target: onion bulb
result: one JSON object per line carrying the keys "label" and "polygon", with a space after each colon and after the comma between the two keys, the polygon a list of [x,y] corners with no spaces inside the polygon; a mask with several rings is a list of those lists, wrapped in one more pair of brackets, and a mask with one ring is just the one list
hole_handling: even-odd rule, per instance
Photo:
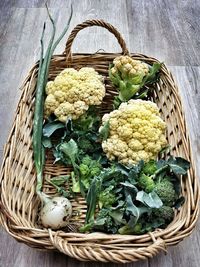
{"label": "onion bulb", "polygon": [[54,229],[54,230],[62,228],[68,225],[70,217],[71,217],[72,213],[72,207],[71,203],[67,198],[61,197],[45,198],[47,197],[43,195],[43,206],[40,212],[40,216],[41,222],[44,227]]}

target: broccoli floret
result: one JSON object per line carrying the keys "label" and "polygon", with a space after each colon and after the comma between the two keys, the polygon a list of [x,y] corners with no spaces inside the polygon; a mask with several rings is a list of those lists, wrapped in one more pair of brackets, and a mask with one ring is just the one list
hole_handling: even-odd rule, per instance
{"label": "broccoli floret", "polygon": [[84,138],[80,138],[78,142],[78,144],[79,148],[85,152],[86,153],[87,153],[93,150],[94,148],[92,144],[88,139]]}
{"label": "broccoli floret", "polygon": [[90,172],[90,170],[88,166],[82,163],[83,164],[80,164],[79,168],[81,176],[87,176]]}
{"label": "broccoli floret", "polygon": [[102,169],[102,168],[101,164],[97,161],[96,160],[92,160],[91,157],[87,156],[84,156],[82,160],[80,165],[79,166],[80,177],[81,181],[85,188],[86,189],[88,189],[92,180],[93,177],[99,175]]}
{"label": "broccoli floret", "polygon": [[174,217],[174,211],[172,207],[166,206],[162,206],[161,208],[155,209],[153,211],[153,215],[159,218],[164,219],[166,223],[168,223],[172,221]]}
{"label": "broccoli floret", "polygon": [[110,215],[110,209],[104,208],[106,209],[102,208],[98,213],[94,223],[93,229],[99,230],[105,232],[103,231],[110,233],[116,233],[118,229],[118,228],[114,222],[113,218]]}
{"label": "broccoli floret", "polygon": [[145,175],[147,174],[142,173],[139,178],[138,181],[138,186],[142,188],[145,192],[149,193],[154,189],[155,185],[155,184],[151,176]]}
{"label": "broccoli floret", "polygon": [[83,157],[81,161],[83,165],[84,164],[88,166],[90,166],[91,161],[92,161],[91,157],[87,155],[88,156]]}
{"label": "broccoli floret", "polygon": [[156,172],[157,168],[156,162],[155,160],[151,160],[146,163],[145,164],[142,170],[146,175],[152,175]]}
{"label": "broccoli floret", "polygon": [[173,184],[169,179],[165,178],[164,179],[156,183],[154,190],[157,195],[159,196],[162,201],[164,205],[171,207],[173,206],[177,198],[177,197]]}
{"label": "broccoli floret", "polygon": [[101,170],[102,169],[98,166],[94,167],[92,167],[91,171],[91,175],[92,177],[97,176],[100,174]]}
{"label": "broccoli floret", "polygon": [[98,213],[97,212],[96,219],[91,221],[90,223],[86,224],[79,229],[80,232],[87,232],[92,230],[96,230],[109,233],[116,233],[118,229],[118,228],[115,223],[113,219],[110,215],[110,209],[106,209],[102,208]]}
{"label": "broccoli floret", "polygon": [[134,227],[130,227],[128,224],[122,227],[118,230],[119,233],[123,235],[130,234],[141,234],[143,233],[142,228],[142,224],[139,222],[135,224]]}
{"label": "broccoli floret", "polygon": [[104,190],[105,191],[100,192],[99,197],[99,207],[102,208],[102,207],[107,208],[112,206],[116,200],[116,196],[111,191],[113,190],[114,186],[110,185],[112,186],[110,186]]}

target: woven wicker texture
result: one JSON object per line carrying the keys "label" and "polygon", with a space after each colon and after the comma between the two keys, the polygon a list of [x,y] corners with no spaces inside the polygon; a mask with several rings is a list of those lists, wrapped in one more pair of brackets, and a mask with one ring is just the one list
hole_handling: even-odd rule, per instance
{"label": "woven wicker texture", "polygon": [[[72,217],[70,225],[66,231],[53,231],[49,229],[43,229],[38,222],[38,212],[40,208],[40,202],[35,193],[36,177],[33,162],[32,141],[31,137],[34,107],[34,97],[37,78],[38,63],[30,71],[22,86],[22,94],[16,112],[15,120],[5,147],[0,179],[1,183],[0,202],[2,223],[8,233],[19,241],[36,248],[43,249],[56,249],[67,255],[82,261],[116,262],[121,263],[139,260],[154,256],[161,250],[166,250],[166,246],[177,244],[192,232],[198,217],[199,187],[191,152],[190,141],[188,136],[180,98],[177,87],[172,76],[164,64],[162,65],[160,82],[155,85],[153,99],[160,108],[161,115],[167,124],[167,138],[172,147],[172,153],[186,158],[191,162],[191,168],[186,179],[182,179],[182,192],[186,200],[185,203],[177,213],[172,223],[165,229],[159,229],[153,232],[142,235],[111,235],[100,233],[82,234],[75,231],[77,226],[83,224],[86,211],[86,207],[84,199],[80,197],[72,201],[73,211],[78,211],[76,216]],[[105,28],[115,35],[122,49],[122,54],[129,54],[127,47],[119,32],[111,25],[100,20],[91,20],[76,26],[69,37],[66,46],[65,54],[55,56],[52,58],[49,75],[50,80],[66,67],[71,66],[78,69],[84,66],[94,67],[97,71],[105,77],[106,91],[106,96],[101,106],[102,114],[111,110],[111,102],[116,92],[108,78],[108,66],[118,54],[98,53],[92,54],[71,54],[71,46],[75,37],[80,30],[90,26],[100,26]],[[60,165],[53,164],[53,158],[51,153],[47,153],[44,175],[45,179],[43,191],[50,195],[55,195],[55,189],[47,182],[51,177],[68,173],[70,169]],[[135,59],[139,59],[151,64],[158,61],[152,58],[139,54],[130,54]]]}

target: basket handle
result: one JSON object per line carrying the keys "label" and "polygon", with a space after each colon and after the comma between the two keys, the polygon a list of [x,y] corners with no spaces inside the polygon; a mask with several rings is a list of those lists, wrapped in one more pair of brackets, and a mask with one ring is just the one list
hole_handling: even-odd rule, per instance
{"label": "basket handle", "polygon": [[117,38],[118,42],[121,47],[122,51],[122,54],[126,55],[129,54],[126,44],[120,33],[119,33],[117,29],[110,24],[102,20],[89,20],[77,25],[72,31],[68,38],[67,43],[66,41],[66,46],[65,50],[66,58],[67,61],[71,59],[71,47],[74,40],[79,31],[83,29],[88,27],[97,26],[105,28],[110,32]]}

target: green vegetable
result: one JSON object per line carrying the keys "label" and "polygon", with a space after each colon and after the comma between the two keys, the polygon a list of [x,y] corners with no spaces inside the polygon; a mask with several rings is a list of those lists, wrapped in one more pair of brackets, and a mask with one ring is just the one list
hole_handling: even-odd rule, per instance
{"label": "green vegetable", "polygon": [[155,186],[154,191],[160,198],[162,201],[164,205],[171,207],[173,206],[177,198],[177,197],[173,184],[169,179],[165,178],[162,180],[157,182]]}
{"label": "green vegetable", "polygon": [[119,92],[119,96],[115,98],[115,104],[114,102],[115,107],[119,106],[120,102],[125,102],[129,100],[134,97],[135,98],[142,98],[146,97],[149,90],[149,88],[143,86],[156,82],[158,80],[158,76],[161,65],[160,63],[155,63],[151,66],[150,66],[143,62],[138,60],[135,60],[128,56],[119,56],[114,59],[113,64],[109,69],[109,76],[112,82],[117,88]]}
{"label": "green vegetable", "polygon": [[85,137],[82,137],[78,139],[78,147],[83,151],[85,152],[83,153],[89,153],[93,151],[94,149],[94,147],[92,143],[89,139]]}
{"label": "green vegetable", "polygon": [[105,122],[103,126],[100,127],[100,137],[103,139],[101,140],[106,140],[109,136],[110,127],[109,120]]}
{"label": "green vegetable", "polygon": [[44,156],[44,148],[42,144],[42,130],[43,124],[44,102],[44,90],[48,77],[48,72],[51,58],[54,51],[57,45],[68,29],[72,16],[73,11],[72,10],[66,27],[60,37],[53,43],[55,35],[55,26],[54,22],[49,13],[48,9],[47,7],[48,14],[53,28],[51,37],[43,60],[43,38],[45,30],[45,23],[44,25],[41,40],[41,54],[39,66],[37,83],[36,87],[36,91],[35,108],[34,112],[33,135],[33,146],[34,162],[36,170],[37,176],[37,184],[36,191],[39,196],[41,196],[42,183],[43,177]]}
{"label": "green vegetable", "polygon": [[113,185],[110,186],[105,189],[105,190],[100,192],[99,197],[99,205],[100,209],[104,207],[105,208],[111,207],[116,201],[116,197],[114,193],[112,193],[112,191],[114,187]]}
{"label": "green vegetable", "polygon": [[123,235],[137,234],[141,234],[143,233],[142,229],[143,227],[141,223],[138,223],[136,224],[132,227],[129,225],[128,224],[122,227],[118,230],[119,233]]}
{"label": "green vegetable", "polygon": [[148,161],[148,162],[144,164],[144,166],[142,170],[144,174],[148,175],[152,175],[156,172],[157,168],[156,162],[155,160],[152,160]]}
{"label": "green vegetable", "polygon": [[142,188],[144,191],[145,189],[145,192],[149,193],[154,189],[155,185],[154,181],[151,176],[149,176],[143,173],[141,173],[140,178],[138,180],[138,186]]}
{"label": "green vegetable", "polygon": [[[94,178],[89,188],[87,196],[87,204],[88,208],[85,225],[81,229],[82,232],[96,230],[110,233],[131,234],[142,234],[160,227],[161,228],[166,227],[167,224],[170,223],[174,216],[173,208],[178,207],[183,203],[183,197],[180,197],[180,180],[174,172],[180,170],[179,165],[187,172],[188,166],[188,162],[169,158],[167,161],[152,161],[145,163],[142,161],[132,167],[128,167],[118,163],[112,163],[110,167],[102,170],[99,175]],[[90,164],[91,160],[89,157],[85,157],[84,163]],[[176,166],[176,170],[171,168],[171,161]],[[83,169],[84,174],[88,174],[88,168]],[[141,190],[144,185],[147,192]],[[96,212],[98,206],[99,212]]]}
{"label": "green vegetable", "polygon": [[147,193],[143,191],[139,191],[137,194],[136,199],[137,200],[141,202],[151,208],[159,208],[163,205],[162,200],[162,199],[158,193],[154,191],[148,194]]}
{"label": "green vegetable", "polygon": [[43,136],[48,137],[49,137],[57,130],[65,127],[66,126],[62,123],[58,121],[53,121],[51,122],[50,122],[46,124],[45,125],[43,128]]}
{"label": "green vegetable", "polygon": [[172,221],[174,217],[174,211],[172,207],[166,206],[162,206],[162,207],[157,209],[153,209],[153,215],[159,218],[164,219],[166,223],[168,223]]}

